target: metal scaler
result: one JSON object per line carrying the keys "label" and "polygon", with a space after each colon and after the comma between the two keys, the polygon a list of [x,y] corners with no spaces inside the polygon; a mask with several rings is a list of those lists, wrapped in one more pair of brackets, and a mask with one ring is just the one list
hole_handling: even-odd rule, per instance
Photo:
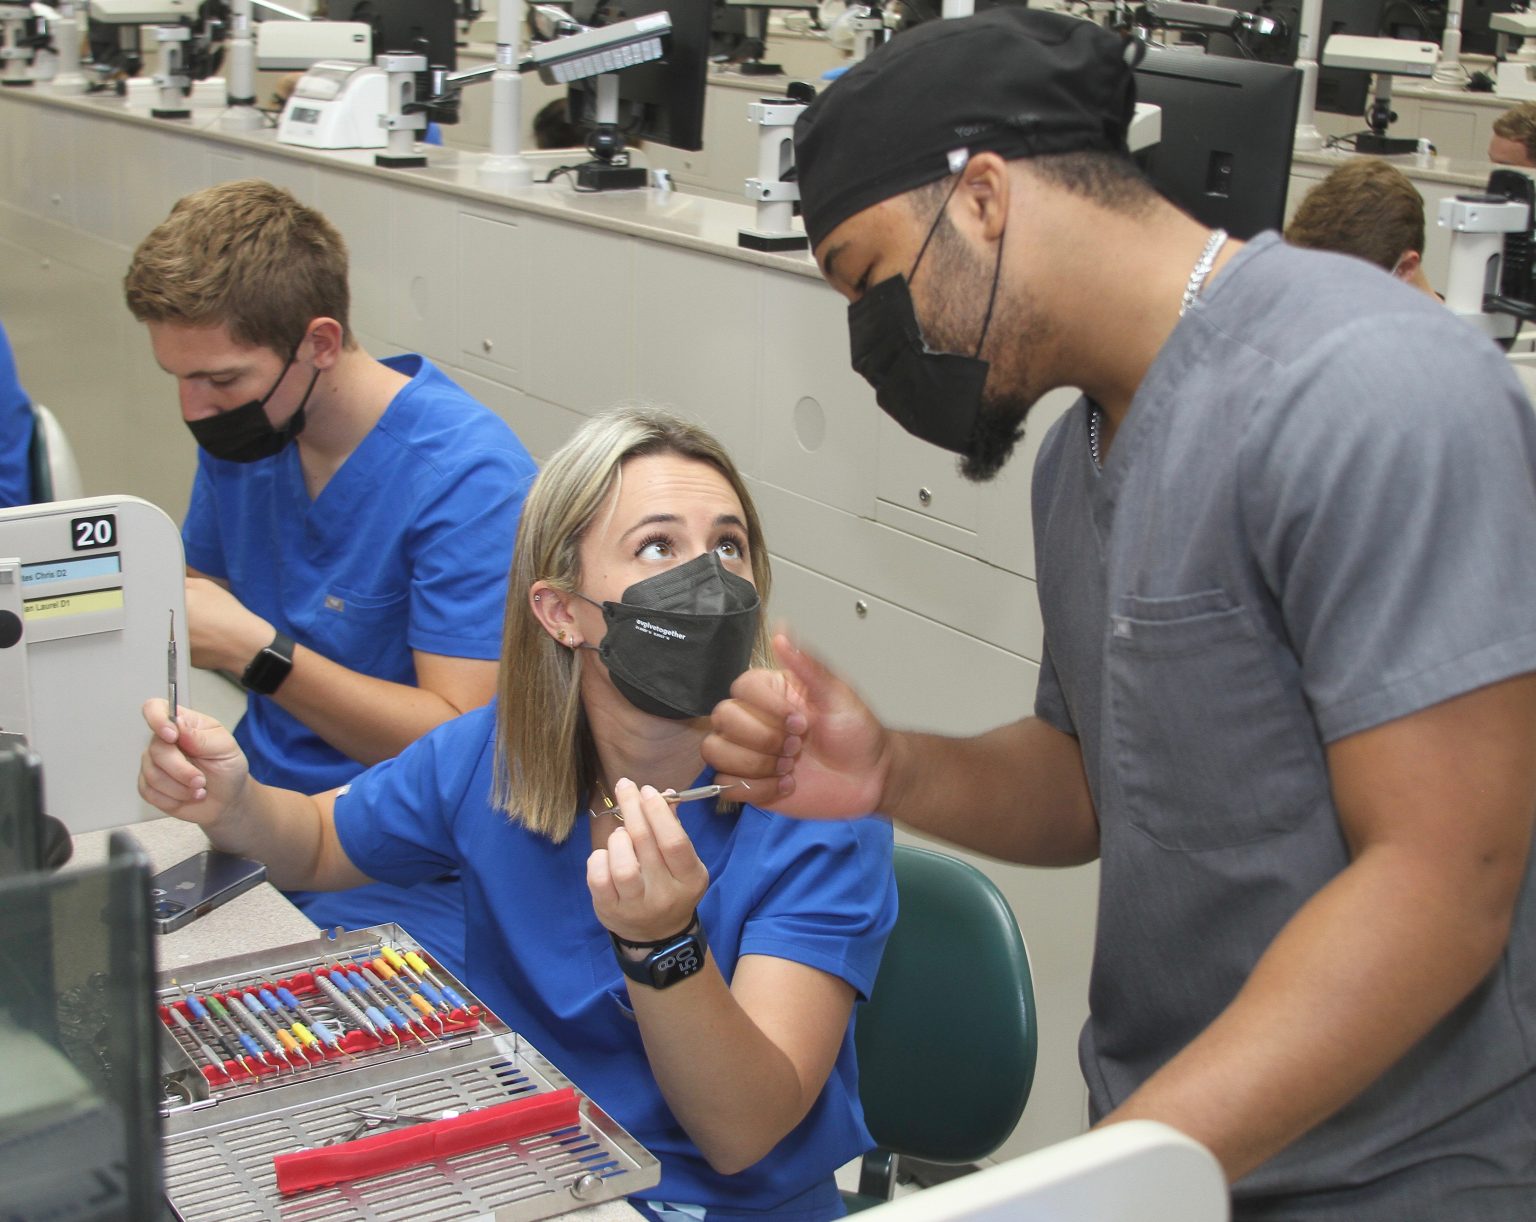
{"label": "metal scaler", "polygon": [[278,1057],[292,1069],[297,1069],[282,1046],[268,1030],[261,1020],[264,1013],[258,1002],[231,991],[228,995],[235,1014],[239,1016],[265,1048]]}
{"label": "metal scaler", "polygon": [[204,1055],[209,1065],[223,1072],[225,1060],[203,1040],[181,1012],[173,1005],[168,1008],[172,1018],[183,1030],[196,1045]]}
{"label": "metal scaler", "polygon": [[381,948],[381,954],[388,964],[417,986],[435,1006],[445,1011],[452,1010],[452,1005],[434,985],[415,972],[394,948],[384,944]]}
{"label": "metal scaler", "polygon": [[[282,1004],[269,987],[262,987],[256,990],[258,997],[270,1013],[277,1015],[285,1021],[302,1055],[308,1060],[310,1047],[319,1048],[319,1041],[297,1020],[297,1014],[290,1016],[286,1007]],[[323,1063],[323,1052],[317,1053]],[[282,1023],[276,1023],[280,1031]]]}
{"label": "metal scaler", "polygon": [[414,1030],[411,1023],[399,1009],[371,971],[364,969],[359,971],[355,965],[347,972],[355,985],[377,1000],[396,1028],[408,1034],[425,1046],[425,1042]]}
{"label": "metal scaler", "polygon": [[332,981],[331,977],[317,969],[314,973],[315,983],[339,1011],[349,1017],[358,1028],[367,1030],[377,1038],[380,1034],[376,1024]]}
{"label": "metal scaler", "polygon": [[461,995],[440,980],[421,956],[416,951],[408,951],[405,956],[406,962],[424,977],[433,982],[455,1007],[468,1012],[470,1007]]}
{"label": "metal scaler", "polygon": [[188,1007],[197,1018],[207,1026],[220,1048],[224,1051],[226,1060],[236,1061],[249,1073],[254,1075],[254,1071],[240,1051],[230,1045],[223,1032],[218,1026],[207,1008],[195,995],[183,988],[182,990]]}
{"label": "metal scaler", "polygon": [[306,1025],[309,1030],[317,1034],[322,1042],[328,1047],[351,1059],[351,1055],[343,1049],[337,1036],[319,1019],[314,1016],[297,998],[289,988],[278,986],[275,991],[284,1004],[291,1012],[299,1015],[304,1024],[295,1023],[294,1026]]}
{"label": "metal scaler", "polygon": [[207,998],[207,1004],[216,1016],[225,1023],[230,1032],[249,1053],[254,1056],[264,1065],[273,1064],[269,1055],[251,1036],[242,1030],[218,998],[210,994]]}
{"label": "metal scaler", "polygon": [[354,983],[343,969],[333,966],[330,970],[330,979],[337,988],[348,994],[356,994],[353,999],[370,1019],[373,1032],[381,1040],[386,1032],[398,1045],[402,1042],[388,1019],[372,1002],[367,993],[362,990],[361,982]]}
{"label": "metal scaler", "polygon": [[446,1029],[435,1009],[420,993],[411,988],[381,955],[372,960],[373,967],[378,976],[401,996],[421,1014],[424,1024],[432,1020],[437,1020],[439,1035],[444,1034]]}

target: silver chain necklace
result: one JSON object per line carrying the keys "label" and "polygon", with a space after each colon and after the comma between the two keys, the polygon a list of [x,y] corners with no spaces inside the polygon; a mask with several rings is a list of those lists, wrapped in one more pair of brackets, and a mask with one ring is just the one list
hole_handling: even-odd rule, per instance
{"label": "silver chain necklace", "polygon": [[[1213,267],[1215,259],[1228,237],[1227,231],[1218,228],[1211,233],[1199,258],[1192,269],[1181,299],[1178,316],[1182,318],[1198,297]],[[1100,441],[1102,411],[1097,404],[1090,403],[1089,434],[1090,454],[1095,467],[1102,467]]]}

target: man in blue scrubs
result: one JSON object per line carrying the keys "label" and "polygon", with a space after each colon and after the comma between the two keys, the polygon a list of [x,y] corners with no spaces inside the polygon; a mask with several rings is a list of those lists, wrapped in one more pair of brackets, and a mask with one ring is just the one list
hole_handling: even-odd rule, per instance
{"label": "man in blue scrubs", "polygon": [[[199,443],[199,467],[183,531],[188,564],[187,611],[193,664],[238,675],[250,696],[236,735],[259,781],[311,793],[334,788],[453,717],[489,702],[494,690],[507,571],[521,503],[535,465],[511,429],[419,355],[371,358],[349,329],[346,244],[325,218],[271,183],[251,179],[223,184],[185,197],[137,249],[125,283],[128,307],[148,327],[157,362],[177,380],[183,417]],[[462,976],[463,908],[457,877],[406,888],[380,886],[334,895],[292,897],[323,928],[396,921]]]}

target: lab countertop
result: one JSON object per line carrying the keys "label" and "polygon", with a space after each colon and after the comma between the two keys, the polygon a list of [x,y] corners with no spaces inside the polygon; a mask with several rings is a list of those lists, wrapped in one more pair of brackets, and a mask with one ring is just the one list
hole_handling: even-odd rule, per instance
{"label": "lab countertop", "polygon": [[[1467,104],[1471,106],[1504,111],[1518,104],[1522,100],[1485,91],[1475,92],[1460,86],[1442,84],[1431,81],[1417,81],[1410,78],[1394,77],[1393,96],[1436,101],[1449,101]],[[1491,61],[1481,69],[1487,71],[1491,69]],[[1478,65],[1467,65],[1475,71]]]}
{"label": "lab countertop", "polygon": [[[225,131],[220,129],[221,107],[194,108],[190,120],[153,119],[147,107],[132,107],[118,97],[59,95],[40,85],[37,89],[3,91],[0,102],[81,112],[112,121],[187,133],[202,141],[266,151],[301,162],[315,162],[383,181],[412,183],[482,204],[504,207],[619,233],[642,236],[663,243],[819,279],[818,269],[808,252],[764,253],[739,246],[739,230],[757,226],[754,207],[672,190],[645,189],[632,191],[577,193],[568,181],[503,188],[484,184],[480,175],[491,159],[488,154],[445,147],[427,147],[428,166],[389,170],[374,165],[375,150],[316,150],[277,143],[275,130]],[[569,150],[522,153],[537,178],[568,159]],[[782,92],[781,83],[769,92]]]}
{"label": "lab countertop", "polygon": [[[158,970],[170,971],[189,965],[314,938],[320,930],[274,887],[263,883],[172,933],[154,938]],[[142,846],[156,872],[210,847],[204,834],[196,825],[172,818],[161,818],[122,827]],[[71,866],[105,861],[109,830],[76,834]]]}
{"label": "lab countertop", "polygon": [[[314,938],[321,931],[275,888],[265,882],[175,932],[155,938],[157,966],[160,971]],[[160,818],[117,829],[129,832],[144,849],[154,870],[162,870],[209,846],[205,836],[197,826],[171,818]],[[576,1222],[624,1222],[641,1216],[628,1202],[618,1199],[560,1215]],[[64,869],[106,861],[109,830],[76,834],[72,860]]]}
{"label": "lab countertop", "polygon": [[[1385,158],[1412,180],[1442,183],[1479,190],[1485,189],[1492,166],[1487,160],[1407,154]],[[1355,153],[1341,149],[1324,149],[1315,151],[1297,151],[1292,154],[1293,167],[1310,165],[1321,167],[1327,172],[1359,156]]]}

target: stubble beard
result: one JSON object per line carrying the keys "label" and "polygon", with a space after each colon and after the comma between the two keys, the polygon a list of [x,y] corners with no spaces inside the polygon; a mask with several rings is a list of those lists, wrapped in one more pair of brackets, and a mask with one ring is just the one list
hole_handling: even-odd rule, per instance
{"label": "stubble beard", "polygon": [[[1041,396],[1032,376],[1036,358],[1054,328],[1029,293],[1011,290],[1005,278],[998,283],[991,321],[980,354],[989,361],[989,370],[977,419],[959,459],[959,473],[970,482],[990,482],[1008,462],[1022,437],[1027,414]],[[932,271],[940,284],[967,285],[967,305],[962,309],[957,295],[949,298],[941,308],[928,343],[936,351],[968,353],[975,350],[994,273],[993,263],[982,259],[962,241],[946,219],[940,220],[930,257],[935,264]]]}

